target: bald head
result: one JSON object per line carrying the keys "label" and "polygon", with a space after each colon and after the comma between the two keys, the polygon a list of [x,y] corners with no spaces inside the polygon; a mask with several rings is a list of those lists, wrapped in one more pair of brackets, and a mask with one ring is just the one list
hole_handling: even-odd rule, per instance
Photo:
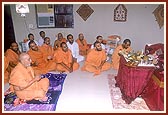
{"label": "bald head", "polygon": [[83,40],[84,38],[84,36],[81,32],[79,35],[79,40]]}
{"label": "bald head", "polygon": [[19,57],[20,62],[21,61],[24,60],[25,57],[30,55],[26,54],[28,53],[21,53]]}
{"label": "bald head", "polygon": [[21,53],[19,57],[19,61],[26,67],[30,66],[31,62],[32,62],[29,55],[26,53]]}

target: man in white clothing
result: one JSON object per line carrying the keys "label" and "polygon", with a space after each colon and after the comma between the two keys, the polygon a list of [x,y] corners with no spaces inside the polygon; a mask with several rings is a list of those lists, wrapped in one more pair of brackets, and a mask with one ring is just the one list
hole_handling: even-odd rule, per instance
{"label": "man in white clothing", "polygon": [[45,36],[45,32],[44,31],[40,31],[40,33],[39,33],[41,37],[41,38],[38,39],[38,44],[39,46],[43,45]]}
{"label": "man in white clothing", "polygon": [[31,33],[29,33],[28,36],[28,41],[26,43],[26,53],[29,49],[29,43],[32,39],[36,44],[38,47],[38,43],[35,39],[34,41],[34,35]]}
{"label": "man in white clothing", "polygon": [[[96,37],[96,41],[102,44],[101,45],[101,46],[104,51],[105,49],[106,55],[107,55],[108,55],[108,51],[107,47],[103,44],[103,37],[99,35],[99,36]],[[95,48],[94,47],[94,44],[92,44],[91,49]],[[109,57],[107,56],[107,62],[109,59]]]}
{"label": "man in white clothing", "polygon": [[73,58],[75,61],[80,62],[84,60],[84,56],[79,55],[79,47],[77,43],[75,42],[74,41],[72,33],[71,35],[70,33],[67,37],[67,42],[68,40],[67,45],[70,50],[71,50]]}
{"label": "man in white clothing", "polygon": [[[103,37],[99,35],[99,36],[96,37],[96,41],[100,42],[101,44],[102,49],[106,50],[105,49],[105,45],[101,42],[103,42]],[[91,49],[93,49],[94,48],[94,44],[92,44]]]}

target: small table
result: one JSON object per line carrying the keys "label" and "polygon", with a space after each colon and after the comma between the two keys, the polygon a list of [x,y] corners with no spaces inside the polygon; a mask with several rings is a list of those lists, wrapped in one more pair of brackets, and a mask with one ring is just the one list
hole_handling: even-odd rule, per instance
{"label": "small table", "polygon": [[138,66],[136,67],[127,66],[126,63],[127,63],[124,57],[125,56],[121,56],[120,60],[120,64],[117,76],[115,77],[116,81],[116,83],[115,85],[120,88],[122,95],[122,99],[125,100],[126,103],[129,104],[136,98],[141,95],[145,87],[149,81],[153,73],[155,68],[153,67]]}

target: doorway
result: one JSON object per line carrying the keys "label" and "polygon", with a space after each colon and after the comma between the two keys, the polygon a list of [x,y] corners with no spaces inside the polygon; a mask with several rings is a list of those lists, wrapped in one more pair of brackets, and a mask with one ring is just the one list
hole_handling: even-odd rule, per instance
{"label": "doorway", "polygon": [[4,5],[4,38],[1,39],[4,39],[4,52],[8,49],[10,48],[10,44],[15,41],[15,37],[13,23],[11,14],[10,5]]}

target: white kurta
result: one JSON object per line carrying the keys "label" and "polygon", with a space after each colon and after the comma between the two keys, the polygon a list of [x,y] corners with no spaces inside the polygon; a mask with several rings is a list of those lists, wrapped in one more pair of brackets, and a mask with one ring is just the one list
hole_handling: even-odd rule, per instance
{"label": "white kurta", "polygon": [[[101,43],[102,49],[106,50],[105,49],[105,45]],[[91,47],[92,50],[94,48],[94,44],[92,44]]]}
{"label": "white kurta", "polygon": [[44,41],[44,39],[43,38],[39,38],[38,40],[38,44],[39,46],[43,45]]}
{"label": "white kurta", "polygon": [[77,58],[77,62],[80,62],[84,60],[84,56],[79,55],[79,47],[77,43],[75,42],[72,43],[74,44],[70,44],[68,41],[67,44],[67,45],[70,50],[71,50],[72,54],[73,57],[76,58]]}

